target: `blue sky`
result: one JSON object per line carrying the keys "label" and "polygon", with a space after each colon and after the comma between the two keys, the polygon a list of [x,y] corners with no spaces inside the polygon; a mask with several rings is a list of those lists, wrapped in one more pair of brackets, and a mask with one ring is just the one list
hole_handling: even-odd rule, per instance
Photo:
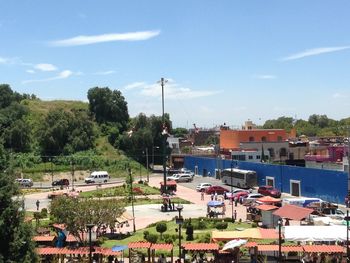
{"label": "blue sky", "polygon": [[326,114],[331,118],[338,119],[349,117],[350,79],[350,28],[350,1],[291,0],[279,1],[243,0],[239,1],[229,0],[216,1],[210,0],[146,1],[88,0],[32,1],[0,0],[0,83],[9,83],[12,89],[21,93],[33,93],[43,100],[62,99],[87,101],[87,90],[96,86],[120,90],[127,100],[130,116],[140,113],[161,115],[161,87],[157,82],[162,77],[168,79],[165,88],[165,111],[169,113],[175,127],[192,127],[193,122],[199,127],[210,127],[225,123],[236,128],[249,118],[258,124],[263,124],[265,120],[285,116],[307,119],[310,114]]}

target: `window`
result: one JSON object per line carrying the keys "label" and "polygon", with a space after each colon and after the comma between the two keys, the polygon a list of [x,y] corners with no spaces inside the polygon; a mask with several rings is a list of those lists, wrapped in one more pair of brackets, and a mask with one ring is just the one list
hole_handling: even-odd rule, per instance
{"label": "window", "polygon": [[256,139],[252,136],[249,137],[249,142],[254,142],[255,140]]}
{"label": "window", "polygon": [[275,152],[273,148],[270,148],[268,149],[270,157],[273,158],[275,157]]}
{"label": "window", "polygon": [[286,157],[287,156],[287,152],[286,148],[281,148],[280,151],[280,156],[282,157]]}
{"label": "window", "polygon": [[300,191],[301,193],[300,185],[300,181],[294,180],[290,180],[290,194],[294,196],[299,196],[301,195]]}
{"label": "window", "polygon": [[261,159],[261,156],[260,155],[256,155],[256,159]]}
{"label": "window", "polygon": [[253,158],[252,154],[251,156],[250,154],[248,157],[249,160],[252,160]]}
{"label": "window", "polygon": [[274,187],[275,185],[275,178],[273,177],[266,176],[266,185],[268,185]]}
{"label": "window", "polygon": [[264,137],[261,137],[261,141],[264,142],[266,142],[267,141],[266,136],[262,136]]}

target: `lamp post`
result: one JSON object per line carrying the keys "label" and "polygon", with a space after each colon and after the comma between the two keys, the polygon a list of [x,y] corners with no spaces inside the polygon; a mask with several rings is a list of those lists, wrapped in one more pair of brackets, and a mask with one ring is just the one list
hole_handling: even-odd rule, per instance
{"label": "lamp post", "polygon": [[[163,170],[163,174],[164,188],[166,193],[167,191],[167,186],[166,169],[166,160],[165,162],[166,156],[165,158],[166,152],[166,136],[167,135],[163,134],[162,143],[162,152]],[[166,126],[165,125],[164,106],[164,84],[168,81],[163,78],[161,78],[160,82],[162,89],[162,125]],[[163,128],[165,128],[164,126]]]}
{"label": "lamp post", "polygon": [[149,182],[149,166],[148,153],[148,149],[146,146],[146,160],[147,174],[147,182]]}
{"label": "lamp post", "polygon": [[74,188],[74,171],[75,173],[74,168],[74,163],[75,162],[71,161],[71,167],[72,171],[71,169],[72,181],[72,191],[76,190]]}
{"label": "lamp post", "polygon": [[92,240],[91,235],[92,229],[94,226],[94,224],[88,223],[90,224],[86,224],[87,229],[88,227],[89,235],[89,263],[92,263]]}
{"label": "lamp post", "polygon": [[278,262],[282,262],[282,258],[281,247],[282,244],[281,229],[283,221],[282,218],[279,218],[278,221],[278,230],[279,236],[278,251]]}
{"label": "lamp post", "polygon": [[183,218],[181,216],[181,212],[183,209],[183,205],[179,204],[178,204],[176,208],[179,213],[179,215],[177,219],[176,220],[176,224],[180,225],[179,226],[179,231],[178,229],[179,235],[179,260],[181,263],[181,229],[183,222]]}
{"label": "lamp post", "polygon": [[53,161],[51,156],[50,160],[51,166],[51,173],[52,185],[53,183],[53,176],[54,178],[53,169]]}
{"label": "lamp post", "polygon": [[132,208],[133,220],[133,231],[135,234],[136,230],[135,219],[134,202],[133,188],[132,186],[133,182],[131,169],[132,168],[128,167],[129,180],[130,186],[130,192]]}

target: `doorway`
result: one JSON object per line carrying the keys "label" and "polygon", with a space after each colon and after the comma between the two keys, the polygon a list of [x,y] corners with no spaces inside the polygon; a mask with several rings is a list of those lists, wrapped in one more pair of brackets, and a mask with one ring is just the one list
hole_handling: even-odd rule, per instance
{"label": "doorway", "polygon": [[290,194],[293,196],[301,196],[300,181],[294,180],[290,180]]}

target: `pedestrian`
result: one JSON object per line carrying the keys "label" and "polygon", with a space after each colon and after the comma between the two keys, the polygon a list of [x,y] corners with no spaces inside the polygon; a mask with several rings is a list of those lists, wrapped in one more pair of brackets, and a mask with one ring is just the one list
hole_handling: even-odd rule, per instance
{"label": "pedestrian", "polygon": [[201,200],[204,200],[204,191],[201,191]]}
{"label": "pedestrian", "polygon": [[211,193],[211,199],[213,202],[214,198],[214,193]]}
{"label": "pedestrian", "polygon": [[39,211],[39,209],[40,201],[38,200],[37,199],[36,204],[37,211]]}
{"label": "pedestrian", "polygon": [[234,218],[236,221],[237,217],[237,212],[238,211],[234,210]]}
{"label": "pedestrian", "polygon": [[237,207],[238,202],[238,198],[236,196],[235,201],[235,207]]}
{"label": "pedestrian", "polygon": [[216,191],[215,193],[215,195],[214,199],[217,200],[218,195]]}

